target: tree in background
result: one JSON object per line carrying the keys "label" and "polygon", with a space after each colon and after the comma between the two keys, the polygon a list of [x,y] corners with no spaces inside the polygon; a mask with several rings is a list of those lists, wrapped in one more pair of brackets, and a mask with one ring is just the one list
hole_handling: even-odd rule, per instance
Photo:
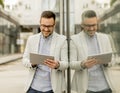
{"label": "tree in background", "polygon": [[111,7],[117,0],[111,0],[110,3]]}
{"label": "tree in background", "polygon": [[0,0],[0,6],[1,4],[4,9],[4,4],[3,0]]}

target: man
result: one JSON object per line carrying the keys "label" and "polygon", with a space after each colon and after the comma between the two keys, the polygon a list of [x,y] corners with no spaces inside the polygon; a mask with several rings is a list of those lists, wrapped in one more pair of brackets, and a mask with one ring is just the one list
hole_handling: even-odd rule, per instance
{"label": "man", "polygon": [[91,55],[101,54],[106,53],[112,53],[112,50],[109,38],[108,37],[106,34],[99,33],[97,32],[98,28],[98,21],[96,13],[92,10],[86,10],[82,15],[82,22],[81,26],[83,30],[84,31],[82,31],[76,35],[74,35],[70,38],[72,39],[71,42],[71,65],[70,63],[71,68],[75,70],[75,71],[72,82],[72,90],[77,91],[77,93],[115,93],[115,91],[111,83],[108,71],[108,67],[105,65],[100,64],[97,62],[98,60],[94,58],[88,59],[87,57]]}
{"label": "man", "polygon": [[[55,18],[56,18],[55,14],[51,11],[44,11],[41,15],[40,24],[40,28],[41,32],[32,36],[29,37],[27,43],[23,57],[23,63],[25,66],[29,68],[29,76],[26,88],[26,92],[29,93],[62,93],[66,88],[65,84],[64,71],[68,66],[67,59],[66,39],[65,36],[59,35],[54,31],[55,23]],[[54,60],[48,59],[47,58],[44,62],[44,65],[31,64],[30,59],[30,53],[35,53],[39,54],[46,55],[54,56]]]}

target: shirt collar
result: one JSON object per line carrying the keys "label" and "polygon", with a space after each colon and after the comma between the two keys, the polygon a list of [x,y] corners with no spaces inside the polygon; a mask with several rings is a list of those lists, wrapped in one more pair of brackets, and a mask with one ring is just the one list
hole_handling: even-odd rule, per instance
{"label": "shirt collar", "polygon": [[51,35],[46,38],[42,35],[44,34],[41,34],[41,38],[45,40],[51,39],[53,36],[53,32]]}
{"label": "shirt collar", "polygon": [[97,34],[95,33],[93,37],[92,35],[92,37],[88,35],[84,32],[86,38],[90,39],[95,38],[97,38]]}

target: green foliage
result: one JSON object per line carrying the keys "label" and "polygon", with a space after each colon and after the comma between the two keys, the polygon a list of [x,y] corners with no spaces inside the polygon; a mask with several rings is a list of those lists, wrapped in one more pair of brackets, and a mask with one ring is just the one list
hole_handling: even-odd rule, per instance
{"label": "green foliage", "polygon": [[110,4],[111,6],[118,0],[111,0]]}
{"label": "green foliage", "polygon": [[0,6],[1,4],[4,9],[4,4],[3,0],[0,0]]}

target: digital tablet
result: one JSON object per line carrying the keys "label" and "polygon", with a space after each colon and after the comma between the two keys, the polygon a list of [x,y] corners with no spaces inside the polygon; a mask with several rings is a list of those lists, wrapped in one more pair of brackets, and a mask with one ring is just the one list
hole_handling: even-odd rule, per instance
{"label": "digital tablet", "polygon": [[33,64],[43,64],[44,60],[49,59],[54,60],[54,57],[53,56],[43,55],[32,53],[30,53],[30,62]]}
{"label": "digital tablet", "polygon": [[101,54],[88,56],[88,59],[92,58],[96,58],[98,63],[101,64],[106,64],[110,62],[111,62],[112,57],[112,53],[104,53],[106,54]]}

